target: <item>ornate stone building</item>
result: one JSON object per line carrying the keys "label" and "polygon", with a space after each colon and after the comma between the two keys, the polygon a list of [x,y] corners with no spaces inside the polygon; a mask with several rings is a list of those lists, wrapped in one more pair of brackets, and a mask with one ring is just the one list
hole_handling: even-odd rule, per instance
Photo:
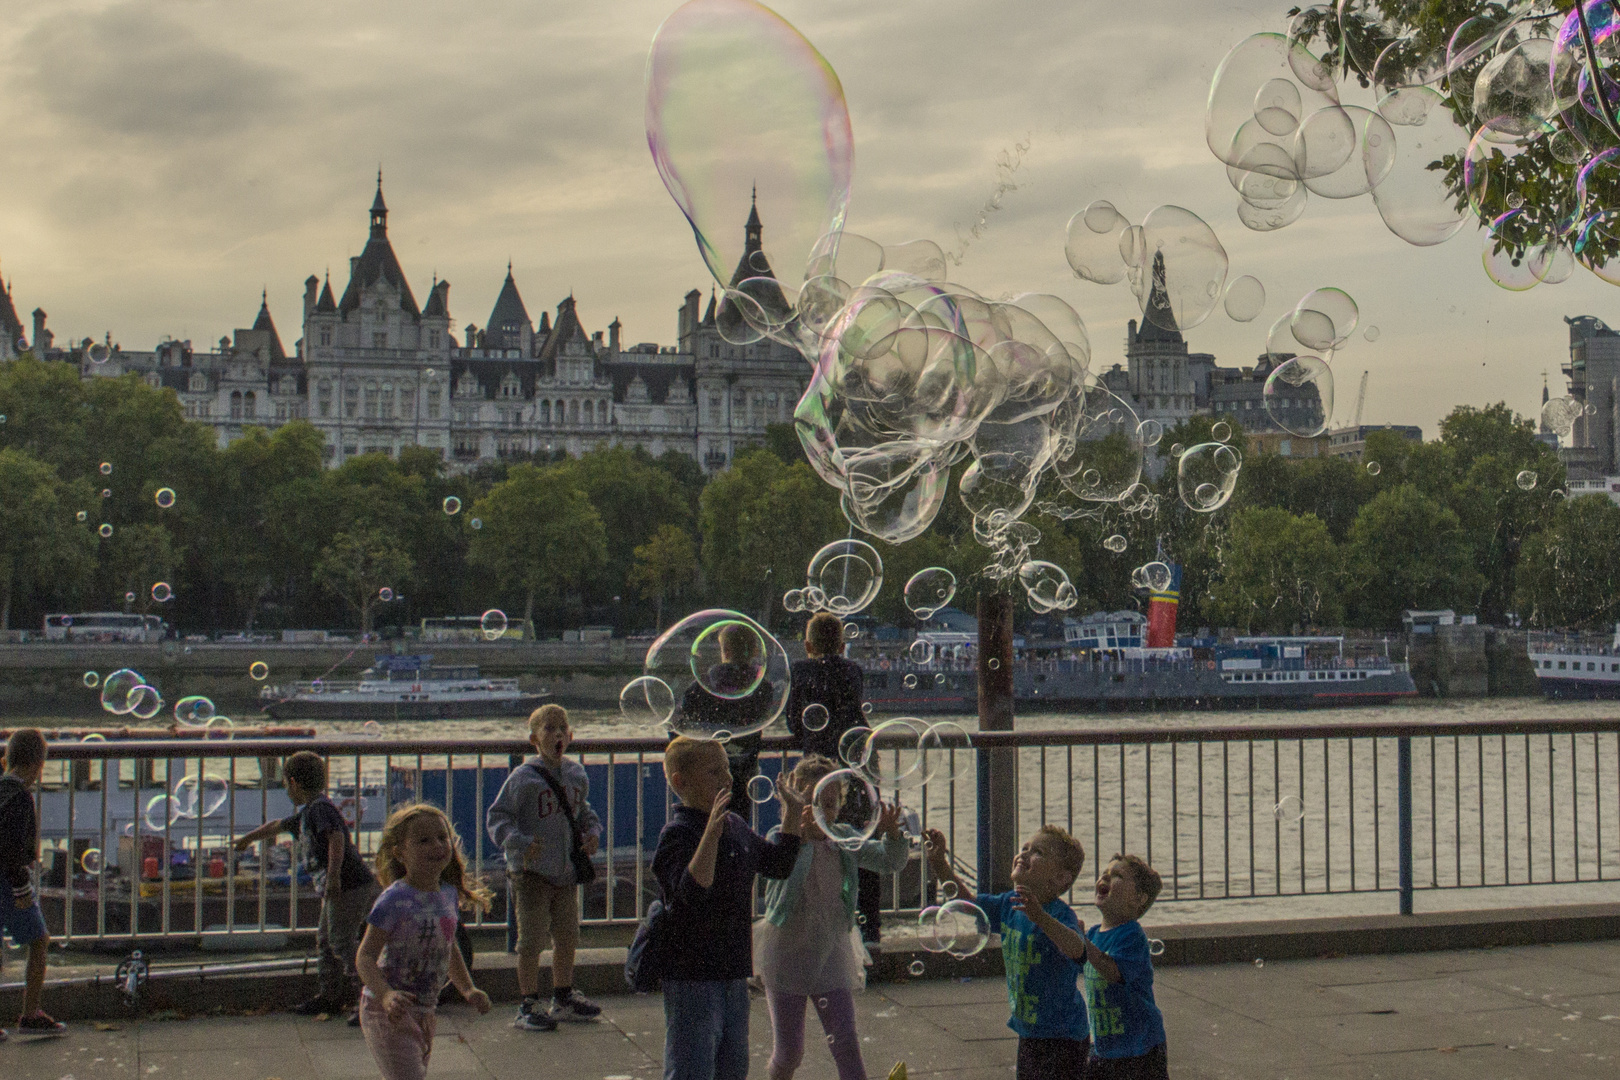
{"label": "ornate stone building", "polygon": [[[617,318],[603,331],[587,332],[571,295],[533,326],[510,266],[486,325],[467,324],[459,341],[452,329],[449,282],[434,280],[420,306],[388,238],[388,213],[379,177],[365,247],[350,263],[348,281],[339,299],[329,282],[312,275],[304,283],[301,339],[287,352],[264,297],[254,325],[220,341],[212,351],[195,350],[189,341],[166,341],[150,352],[127,352],[107,341],[108,360],[93,363],[88,339],[71,349],[52,349],[42,312],[37,312],[34,339],[45,342],[44,356],[78,362],[85,377],[137,374],[153,385],[173,388],[190,418],[213,425],[223,446],[250,426],[271,427],[304,418],[324,434],[329,465],[369,452],[396,455],[407,445],[433,448],[454,465],[561,450],[576,455],[600,443],[641,446],[656,456],[671,450],[690,455],[710,473],[726,467],[739,450],[762,443],[768,424],[789,423],[811,368],[793,349],[768,341],[737,345],[721,337],[712,293],[705,311],[700,291],[688,292],[677,314],[677,344],[623,344]],[[0,322],[14,350],[21,334],[8,292],[0,294]],[[745,224],[745,263],[762,249],[763,227],[755,209]]]}

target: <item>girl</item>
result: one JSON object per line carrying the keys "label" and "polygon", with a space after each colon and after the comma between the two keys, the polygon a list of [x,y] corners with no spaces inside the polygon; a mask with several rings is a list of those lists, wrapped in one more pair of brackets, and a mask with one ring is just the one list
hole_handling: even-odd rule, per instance
{"label": "girl", "polygon": [[378,877],[386,887],[373,906],[356,961],[364,987],[360,1008],[361,1028],[385,1080],[422,1080],[426,1075],[436,1023],[436,1005],[446,977],[481,1014],[492,1008],[488,995],[476,988],[455,941],[460,905],[487,907],[491,895],[478,881],[467,881],[463,857],[450,822],[442,810],[427,804],[411,804],[395,810],[385,824],[376,859]]}
{"label": "girl", "polygon": [[[876,837],[852,851],[833,844],[816,824],[811,806],[804,807],[802,822],[803,842],[789,878],[766,881],[766,911],[757,931],[757,957],[772,1022],[774,1046],[769,1066],[769,1080],[791,1080],[803,1057],[806,1001],[813,999],[841,1080],[863,1080],[866,1075],[855,1028],[852,992],[863,985],[862,963],[850,934],[855,924],[858,867],[892,875],[906,866],[909,844],[899,827],[901,812],[898,803],[881,808]],[[808,798],[819,781],[839,766],[823,756],[806,756],[783,782]],[[835,812],[839,794],[830,790],[822,796],[831,804],[824,812]]]}

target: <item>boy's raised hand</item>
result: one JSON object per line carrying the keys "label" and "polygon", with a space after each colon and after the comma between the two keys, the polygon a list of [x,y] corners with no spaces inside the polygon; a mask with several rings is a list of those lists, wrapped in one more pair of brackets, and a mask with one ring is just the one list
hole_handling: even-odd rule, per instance
{"label": "boy's raised hand", "polygon": [[783,806],[783,812],[784,820],[789,814],[800,817],[808,802],[808,795],[798,787],[789,779],[785,779],[776,785],[776,793]]}
{"label": "boy's raised hand", "polygon": [[900,831],[899,827],[903,811],[898,798],[892,804],[880,805],[880,811],[875,832],[882,835],[898,835]]}
{"label": "boy's raised hand", "polygon": [[948,843],[943,833],[937,827],[925,830],[925,848],[930,865],[939,877],[949,877],[951,872]]}
{"label": "boy's raised hand", "polygon": [[731,793],[729,789],[724,789],[718,793],[712,805],[708,823],[709,828],[715,828],[722,824],[727,813],[731,799]]}

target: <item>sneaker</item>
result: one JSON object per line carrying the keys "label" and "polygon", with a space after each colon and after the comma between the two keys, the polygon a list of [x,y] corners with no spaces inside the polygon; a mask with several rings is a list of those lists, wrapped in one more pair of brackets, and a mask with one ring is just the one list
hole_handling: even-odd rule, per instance
{"label": "sneaker", "polygon": [[64,1035],[68,1029],[66,1024],[55,1020],[41,1010],[30,1016],[24,1016],[19,1018],[17,1026],[19,1034],[36,1035]]}
{"label": "sneaker", "polygon": [[575,991],[571,991],[567,998],[553,1001],[548,1015],[555,1021],[576,1022],[596,1021],[601,1015],[601,1007]]}
{"label": "sneaker", "polygon": [[9,1037],[4,1028],[0,1028],[0,1044],[5,1043]]}
{"label": "sneaker", "polygon": [[361,1025],[360,1014],[358,1008],[350,1013],[346,1019],[347,1026],[358,1029]]}
{"label": "sneaker", "polygon": [[329,1000],[322,996],[317,996],[295,1006],[290,1010],[293,1014],[301,1016],[315,1016],[340,1011]]}
{"label": "sneaker", "polygon": [[528,1008],[529,1003],[525,1002],[525,1008],[521,1010],[513,1022],[513,1027],[523,1030],[544,1032],[557,1030],[559,1023],[546,1012],[541,1010]]}

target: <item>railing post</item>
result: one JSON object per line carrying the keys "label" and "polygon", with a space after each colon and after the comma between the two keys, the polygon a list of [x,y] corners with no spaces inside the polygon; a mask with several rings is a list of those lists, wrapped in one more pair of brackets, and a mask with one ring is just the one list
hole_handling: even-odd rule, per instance
{"label": "railing post", "polygon": [[[1011,864],[1019,845],[1017,748],[981,750],[978,755],[978,841],[977,886],[984,893],[1009,889]],[[980,731],[1012,731],[1014,726],[1013,697],[1013,606],[1010,594],[982,591],[977,598],[978,634],[977,668],[979,724]]]}
{"label": "railing post", "polygon": [[1411,739],[1407,735],[1397,738],[1398,755],[1397,768],[1397,805],[1399,912],[1403,915],[1413,914],[1413,848]]}

